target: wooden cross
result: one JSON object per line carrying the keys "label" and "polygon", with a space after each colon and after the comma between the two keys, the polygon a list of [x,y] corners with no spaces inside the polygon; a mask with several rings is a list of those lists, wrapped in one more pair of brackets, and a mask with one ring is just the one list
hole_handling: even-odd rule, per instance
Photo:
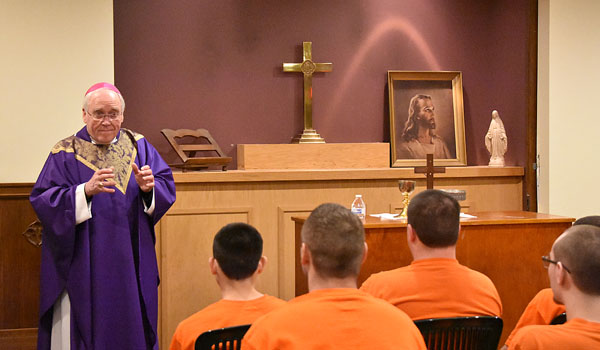
{"label": "wooden cross", "polygon": [[283,63],[283,72],[302,72],[304,77],[304,130],[302,134],[293,139],[292,143],[325,143],[324,139],[320,137],[320,136],[312,126],[312,75],[316,72],[332,72],[332,63],[314,63],[312,60],[312,42],[303,42],[303,62],[299,63]]}
{"label": "wooden cross", "polygon": [[434,167],[433,162],[433,154],[427,154],[426,167],[415,167],[414,172],[417,173],[421,173],[426,174],[427,180],[427,189],[433,189],[433,178],[435,173],[445,173],[445,167]]}

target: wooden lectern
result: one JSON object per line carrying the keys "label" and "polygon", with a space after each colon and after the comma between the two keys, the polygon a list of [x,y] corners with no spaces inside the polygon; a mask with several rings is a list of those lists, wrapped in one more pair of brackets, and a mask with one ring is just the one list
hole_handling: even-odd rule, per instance
{"label": "wooden lectern", "polygon": [[[171,166],[181,168],[185,171],[191,169],[204,169],[210,166],[220,166],[225,172],[227,164],[232,161],[232,157],[226,157],[214,139],[206,129],[199,129],[195,130],[189,129],[180,129],[176,130],[168,129],[162,129],[161,132],[165,137],[181,159],[182,163],[168,164]],[[218,156],[196,156],[196,152],[202,152]],[[187,138],[191,139],[192,143],[177,142]]]}

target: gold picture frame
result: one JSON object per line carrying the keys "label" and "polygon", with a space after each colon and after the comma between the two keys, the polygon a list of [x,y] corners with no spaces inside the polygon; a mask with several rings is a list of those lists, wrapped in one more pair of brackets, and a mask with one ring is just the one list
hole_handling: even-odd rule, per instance
{"label": "gold picture frame", "polygon": [[427,153],[434,153],[435,164],[442,166],[467,166],[464,125],[464,115],[462,77],[462,71],[388,71],[388,84],[389,96],[392,167],[407,167],[423,165]]}

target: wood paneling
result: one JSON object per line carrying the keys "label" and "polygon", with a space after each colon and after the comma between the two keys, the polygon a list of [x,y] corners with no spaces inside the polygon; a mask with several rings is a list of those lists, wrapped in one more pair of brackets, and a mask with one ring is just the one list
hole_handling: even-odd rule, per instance
{"label": "wood paneling", "polygon": [[296,253],[294,250],[295,248],[294,237],[288,234],[294,230],[294,223],[291,218],[294,216],[305,215],[309,215],[314,206],[301,208],[299,207],[278,207],[278,264],[279,296],[289,300],[295,295],[295,291],[294,287],[290,282],[289,276],[295,275],[295,265],[294,258]]}
{"label": "wood paneling", "polygon": [[19,329],[4,329],[0,330],[0,349],[5,350],[33,350],[37,348],[37,328],[23,328]]}
{"label": "wood paneling", "polygon": [[[173,334],[178,323],[203,307],[218,300],[220,296],[220,291],[208,268],[208,260],[212,255],[212,241],[215,234],[221,227],[231,222],[243,222],[251,224],[251,208],[191,208],[170,210],[160,223],[161,228],[160,241],[160,256],[159,261],[161,273],[161,285],[160,290],[161,306],[162,334]],[[168,348],[170,341],[170,337],[162,338],[162,348]]]}
{"label": "wood paneling", "polygon": [[0,311],[0,349],[34,349],[36,344],[36,332],[38,323],[39,291],[39,272],[41,253],[41,249],[29,243],[23,233],[32,222],[36,220],[36,216],[29,202],[28,197],[33,184],[0,184],[0,243],[2,247],[0,251]]}
{"label": "wood paneling", "polygon": [[390,157],[389,153],[390,147],[388,143],[329,143],[325,144],[239,144],[237,150],[237,169],[329,169],[352,168],[388,168],[390,164]]}
{"label": "wood paneling", "polygon": [[[321,180],[325,181],[342,180],[376,180],[423,179],[424,175],[414,173],[414,168],[383,168],[381,169],[325,169],[309,170],[305,169],[289,170],[250,170],[240,171],[236,170],[226,171],[188,172],[174,171],[174,177],[177,184],[194,183],[223,183],[289,181],[310,181]],[[471,166],[467,167],[447,167],[445,173],[435,175],[435,179],[442,179],[446,178],[454,180],[453,184],[462,184],[456,179],[472,179],[476,178],[496,181],[497,180],[504,179],[521,183],[524,172],[523,167],[511,167],[494,168],[487,166]]]}

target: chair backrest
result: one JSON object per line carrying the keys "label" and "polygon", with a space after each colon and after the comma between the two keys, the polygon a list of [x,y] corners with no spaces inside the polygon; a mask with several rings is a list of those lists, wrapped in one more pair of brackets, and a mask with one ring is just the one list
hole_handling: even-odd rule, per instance
{"label": "chair backrest", "polygon": [[206,331],[198,336],[195,343],[195,350],[239,350],[241,347],[241,340],[251,325],[247,324],[248,325],[242,325],[218,329]]}
{"label": "chair backrest", "polygon": [[562,313],[558,315],[550,322],[550,325],[556,325],[563,324],[565,323],[567,318],[566,317],[566,313]]}
{"label": "chair backrest", "polygon": [[428,350],[496,350],[501,336],[503,326],[503,322],[500,317],[486,316],[474,316],[470,317],[462,317],[431,319],[418,320],[413,321],[423,336]]}

